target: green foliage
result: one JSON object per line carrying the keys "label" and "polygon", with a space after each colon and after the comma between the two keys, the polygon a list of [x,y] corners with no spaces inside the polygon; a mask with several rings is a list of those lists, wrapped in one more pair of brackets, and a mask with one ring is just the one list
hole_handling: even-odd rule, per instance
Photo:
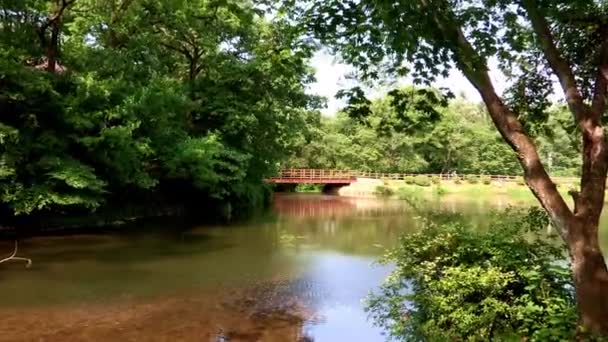
{"label": "green foliage", "polygon": [[470,184],[478,184],[480,180],[479,177],[478,177],[474,175],[467,175],[465,179]]}
{"label": "green foliage", "polygon": [[563,262],[565,248],[549,240],[543,233],[548,221],[547,216],[538,209],[531,209],[527,212],[510,210],[494,214],[487,231],[477,231],[465,220],[433,218],[433,221],[446,223],[426,223],[421,231],[401,237],[399,247],[387,254],[383,262],[396,264],[396,268],[379,291],[369,297],[367,307],[376,323],[387,328],[393,338],[411,341],[499,341],[506,340],[557,341],[574,339],[576,324],[576,312],[570,271]]}
{"label": "green foliage", "polygon": [[441,180],[439,176],[431,176],[431,182],[435,185],[437,185],[441,183]]}
{"label": "green foliage", "polygon": [[[1,2],[0,8],[0,89],[0,206],[15,214],[34,214],[41,211],[64,213],[73,210],[92,210],[116,200],[123,202],[160,197],[182,201],[194,199],[250,204],[263,203],[269,190],[262,180],[275,172],[278,165],[313,129],[312,123],[319,121],[319,99],[306,94],[307,83],[312,82],[311,71],[307,64],[314,47],[296,34],[296,28],[283,18],[266,19],[251,1],[172,1],[124,1],[118,7],[113,0],[77,0],[60,10],[45,0]],[[55,71],[48,69],[53,49],[57,57]],[[54,31],[60,44],[52,45]]]}
{"label": "green foliage", "polygon": [[318,184],[298,184],[295,189],[296,192],[307,193],[320,193],[322,190],[322,186]]}
{"label": "green foliage", "polygon": [[408,201],[406,202],[412,203],[421,202],[424,200],[423,195],[420,188],[406,186],[408,187],[400,187],[397,191],[397,195],[398,199]]}
{"label": "green foliage", "polygon": [[394,195],[394,191],[389,187],[382,185],[380,185],[375,188],[374,194],[381,197],[390,197]]}
{"label": "green foliage", "polygon": [[442,185],[437,185],[434,189],[434,194],[437,196],[442,196],[446,194],[447,192],[448,191],[444,188],[440,186]]}
{"label": "green foliage", "polygon": [[[370,112],[363,121],[355,119],[342,112],[338,113],[335,118],[327,118],[311,123],[311,135],[299,141],[300,144],[284,165],[288,167],[335,169],[353,169],[367,171],[407,173],[429,173],[434,174],[455,171],[459,174],[495,174],[516,175],[521,173],[521,168],[513,151],[503,142],[483,108],[478,105],[460,98],[450,101],[447,107],[437,107],[441,114],[433,124],[415,133],[405,133],[401,127],[403,118],[395,114],[397,110],[391,102],[391,96],[373,100],[370,105]],[[580,167],[580,161],[576,153],[567,152],[564,148],[569,143],[570,135],[558,121],[551,120],[547,125],[552,129],[551,134],[538,133],[537,140],[542,148],[541,154],[552,157],[551,172],[574,175]],[[556,113],[564,114],[556,108]]]}
{"label": "green foliage", "polygon": [[427,176],[419,175],[421,176],[416,176],[414,182],[416,185],[421,186],[427,187],[431,185],[431,179]]}
{"label": "green foliage", "polygon": [[481,179],[481,183],[485,185],[489,185],[493,182],[492,181],[491,177],[487,176],[482,176]]}
{"label": "green foliage", "polygon": [[413,176],[407,176],[404,178],[404,182],[409,185],[413,185],[415,182],[415,177]]}
{"label": "green foliage", "polygon": [[461,184],[462,184],[462,179],[461,177],[457,177],[454,179],[454,183],[458,185]]}

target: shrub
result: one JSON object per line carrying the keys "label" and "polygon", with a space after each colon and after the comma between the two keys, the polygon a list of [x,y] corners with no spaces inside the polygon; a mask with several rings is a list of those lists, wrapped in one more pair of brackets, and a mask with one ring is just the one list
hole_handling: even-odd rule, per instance
{"label": "shrub", "polygon": [[414,183],[419,186],[422,186],[426,187],[431,185],[431,181],[429,177],[420,175],[415,177]]}
{"label": "shrub", "polygon": [[482,184],[486,185],[490,185],[492,181],[491,177],[487,176],[483,176],[482,178],[481,176],[481,180]]}
{"label": "shrub", "polygon": [[516,184],[521,185],[521,186],[526,185],[525,181],[523,177],[517,177],[516,180]]}
{"label": "shrub", "polygon": [[462,184],[462,179],[460,177],[456,177],[454,180],[454,183],[457,184]]}
{"label": "shrub", "polygon": [[549,341],[573,340],[577,322],[571,273],[563,261],[564,248],[549,240],[543,233],[548,221],[541,209],[531,209],[528,213],[509,211],[491,216],[489,229],[481,231],[462,219],[437,220],[443,224],[426,223],[420,231],[402,236],[398,247],[387,254],[383,261],[397,266],[380,289],[367,299],[366,307],[375,323],[386,328],[388,333],[397,339],[417,341],[499,341],[508,340]]}
{"label": "shrub", "polygon": [[402,187],[397,190],[397,197],[401,200],[405,200],[412,203],[423,202],[424,202],[422,193],[422,189],[420,189],[416,187]]}
{"label": "shrub", "polygon": [[321,192],[322,190],[322,185],[316,184],[312,184],[304,183],[302,184],[298,184],[295,189],[296,192]]}
{"label": "shrub", "polygon": [[386,186],[380,185],[375,188],[374,194],[381,197],[389,197],[394,195],[394,191],[390,188]]}
{"label": "shrub", "polygon": [[441,180],[439,176],[432,176],[431,179],[432,184],[433,184],[437,185],[441,183]]}
{"label": "shrub", "polygon": [[415,178],[412,176],[406,176],[404,179],[405,183],[409,185],[413,185],[415,182]]}
{"label": "shrub", "polygon": [[479,183],[479,178],[476,176],[472,175],[468,175],[467,177],[466,175],[466,181],[470,184],[475,184]]}
{"label": "shrub", "polygon": [[446,194],[447,193],[446,189],[439,185],[434,188],[434,194],[438,196],[442,196]]}

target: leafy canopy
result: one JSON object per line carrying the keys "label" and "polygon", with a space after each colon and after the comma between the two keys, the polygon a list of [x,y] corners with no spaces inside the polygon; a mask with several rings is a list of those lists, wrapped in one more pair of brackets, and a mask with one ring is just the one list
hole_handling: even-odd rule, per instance
{"label": "leafy canopy", "polygon": [[495,61],[499,70],[512,79],[512,85],[505,95],[505,100],[530,132],[534,133],[537,125],[547,120],[547,110],[550,106],[549,95],[553,92],[552,69],[543,54],[543,45],[534,33],[530,18],[532,14],[545,17],[553,32],[557,47],[563,54],[564,59],[570,62],[575,73],[584,100],[590,103],[592,99],[594,82],[608,7],[605,1],[581,0],[539,1],[487,0],[476,1],[466,0],[403,0],[391,1],[369,0],[302,0],[298,1],[283,1],[278,7],[305,26],[325,45],[331,48],[348,63],[356,67],[362,80],[384,80],[409,75],[415,84],[431,85],[438,77],[447,77],[452,68],[457,68],[474,78],[481,78],[491,61]]}
{"label": "leafy canopy", "polygon": [[[306,86],[313,78],[307,63],[314,47],[299,36],[295,27],[280,18],[267,19],[254,2],[230,0],[66,0],[29,0],[0,2],[0,124],[0,208],[14,214],[94,209],[107,204],[163,198],[181,202],[193,199],[258,204],[266,192],[263,179],[273,173],[307,128],[307,121],[317,116],[318,99],[306,94]],[[50,61],[56,61],[55,70],[48,70]]]}

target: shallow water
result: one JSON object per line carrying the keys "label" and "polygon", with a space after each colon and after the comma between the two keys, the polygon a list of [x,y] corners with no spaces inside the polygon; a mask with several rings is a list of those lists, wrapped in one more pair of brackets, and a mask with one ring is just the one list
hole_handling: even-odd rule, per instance
{"label": "shallow water", "polygon": [[[374,261],[396,242],[398,235],[416,230],[415,213],[403,201],[345,198],[320,195],[277,195],[272,211],[243,223],[224,226],[205,226],[184,230],[173,227],[165,229],[143,229],[123,234],[79,236],[32,239],[21,243],[21,254],[33,258],[35,264],[27,270],[19,263],[1,265],[0,270],[0,341],[348,341],[384,341],[382,331],[371,324],[363,310],[362,299],[383,281],[391,267],[374,265]],[[480,222],[491,207],[498,204],[494,201],[446,200],[435,204],[437,210],[462,212]],[[2,250],[10,251],[10,243],[1,243]]]}

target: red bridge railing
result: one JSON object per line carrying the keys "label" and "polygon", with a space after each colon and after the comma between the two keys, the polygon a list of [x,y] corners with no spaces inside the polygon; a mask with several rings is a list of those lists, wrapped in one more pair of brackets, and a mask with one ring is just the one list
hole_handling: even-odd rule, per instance
{"label": "red bridge railing", "polygon": [[[495,181],[515,181],[521,178],[521,176],[507,175],[492,175],[470,174],[453,174],[449,173],[439,174],[424,174],[402,173],[386,173],[365,171],[345,170],[307,169],[282,169],[276,177],[269,178],[268,181],[275,183],[296,183],[300,182],[305,183],[352,183],[358,178],[365,178],[395,180],[403,180],[407,177],[425,176],[432,177],[436,177],[442,180],[452,180],[457,178],[474,177],[488,177]],[[578,177],[552,177],[556,182],[563,183],[574,183],[578,181]]]}
{"label": "red bridge railing", "polygon": [[268,179],[269,182],[276,183],[309,183],[340,184],[349,184],[355,182],[358,176],[353,171],[333,170],[309,169],[284,169],[275,177]]}

